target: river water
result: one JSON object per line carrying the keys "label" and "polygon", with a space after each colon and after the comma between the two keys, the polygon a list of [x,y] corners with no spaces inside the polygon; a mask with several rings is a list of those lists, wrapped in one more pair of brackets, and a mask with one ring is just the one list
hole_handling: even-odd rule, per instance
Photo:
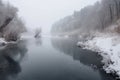
{"label": "river water", "polygon": [[76,46],[76,42],[78,42],[74,39],[69,39],[51,38],[42,38],[40,39],[25,39],[15,44],[10,44],[2,48],[0,48],[0,80],[115,80],[113,77],[107,74],[102,70],[102,66],[101,62],[102,58],[94,52],[88,50],[84,50]]}

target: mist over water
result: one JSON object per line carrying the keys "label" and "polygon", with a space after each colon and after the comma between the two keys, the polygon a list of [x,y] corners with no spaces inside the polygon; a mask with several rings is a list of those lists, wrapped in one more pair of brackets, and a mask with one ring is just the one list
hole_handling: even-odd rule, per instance
{"label": "mist over water", "polygon": [[[32,39],[27,39],[23,40],[16,44],[9,45],[2,50],[0,50],[0,53],[2,53],[2,55],[0,55],[0,64],[2,68],[1,67],[0,74],[0,79],[3,80],[62,80],[60,79],[65,80],[115,80],[111,76],[106,74],[101,68],[102,66],[101,61],[101,57],[99,56],[95,53],[91,51],[81,49],[74,45],[76,44],[73,43],[77,42],[72,39],[63,39],[53,38],[55,39],[46,38],[38,39],[38,40],[31,38]],[[5,67],[1,64],[6,64],[6,67]],[[5,72],[3,71],[4,69],[5,71]]]}
{"label": "mist over water", "polygon": [[[120,32],[120,0],[17,0],[4,0],[0,0],[0,80],[115,80],[115,73],[119,74],[120,70],[118,67],[120,63],[118,63],[119,59],[119,54],[113,54],[115,53],[119,53],[119,40],[118,35]],[[102,53],[98,55],[97,51]],[[105,43],[103,46],[101,42]],[[109,72],[110,74],[106,74]]]}
{"label": "mist over water", "polygon": [[82,8],[88,5],[90,5],[96,2],[98,0],[16,0],[18,1],[14,0],[5,0],[3,1],[8,1],[19,9],[18,15],[19,13],[19,15],[24,21],[25,22],[28,29],[29,30],[33,31],[35,28],[42,27],[44,35],[45,34],[49,34],[50,29],[53,23],[62,18],[66,16],[71,15],[75,12],[73,11],[78,11]]}

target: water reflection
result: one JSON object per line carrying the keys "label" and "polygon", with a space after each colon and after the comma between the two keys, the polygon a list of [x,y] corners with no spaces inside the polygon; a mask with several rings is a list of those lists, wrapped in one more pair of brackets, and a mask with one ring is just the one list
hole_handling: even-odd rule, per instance
{"label": "water reflection", "polygon": [[41,38],[37,38],[36,40],[35,38],[35,42],[36,46],[41,46],[42,44],[42,39]]}
{"label": "water reflection", "polygon": [[101,62],[102,58],[98,55],[97,54],[97,53],[87,50],[85,50],[81,49],[76,46],[77,41],[74,39],[59,39],[55,38],[57,39],[52,39],[51,41],[54,48],[60,51],[60,52],[73,57],[74,60],[81,61],[79,62],[94,69],[95,70],[99,71],[100,75],[103,79],[101,80],[114,80],[114,78],[107,74],[102,70],[102,66]]}
{"label": "water reflection", "polygon": [[4,48],[0,50],[0,80],[8,80],[9,77],[16,77],[18,74],[19,73],[21,72],[21,68],[20,63],[24,57],[27,51],[25,43],[25,41],[21,41],[15,44],[10,44],[8,45]]}

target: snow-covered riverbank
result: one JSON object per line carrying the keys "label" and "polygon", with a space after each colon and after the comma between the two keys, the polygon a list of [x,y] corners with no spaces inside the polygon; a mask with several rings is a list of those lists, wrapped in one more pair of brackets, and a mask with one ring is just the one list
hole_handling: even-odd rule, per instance
{"label": "snow-covered riverbank", "polygon": [[76,45],[81,46],[85,49],[88,49],[94,51],[99,52],[99,53],[103,58],[102,62],[104,65],[103,69],[108,73],[114,73],[118,75],[120,78],[120,36],[104,36],[100,37],[96,37],[91,40],[87,40],[89,41],[83,43],[81,42],[77,42],[79,43]]}
{"label": "snow-covered riverbank", "polygon": [[19,40],[17,41],[13,41],[7,42],[4,38],[0,38],[0,49],[7,45],[8,44],[12,43],[13,44],[17,43]]}

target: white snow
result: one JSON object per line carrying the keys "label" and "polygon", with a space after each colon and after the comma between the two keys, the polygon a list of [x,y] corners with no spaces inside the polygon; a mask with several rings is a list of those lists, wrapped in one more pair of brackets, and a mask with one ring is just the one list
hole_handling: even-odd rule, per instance
{"label": "white snow", "polygon": [[3,38],[0,38],[0,49],[2,49],[8,44],[13,43],[11,44],[15,44],[19,41],[12,41],[8,42],[4,40],[6,39]]}
{"label": "white snow", "polygon": [[84,49],[88,49],[99,52],[99,53],[103,58],[102,63],[103,61],[104,66],[105,67],[103,67],[106,72],[109,73],[116,73],[120,78],[120,36],[114,36],[116,37],[110,36],[112,37],[108,36],[104,36],[100,37],[96,37],[91,40],[88,41],[83,43],[84,42],[78,42],[77,46],[78,45],[84,48]]}
{"label": "white snow", "polygon": [[0,38],[0,45],[3,43],[7,44],[7,43],[4,38]]}
{"label": "white snow", "polygon": [[0,38],[0,50],[4,49],[7,43],[4,39],[5,38]]}

